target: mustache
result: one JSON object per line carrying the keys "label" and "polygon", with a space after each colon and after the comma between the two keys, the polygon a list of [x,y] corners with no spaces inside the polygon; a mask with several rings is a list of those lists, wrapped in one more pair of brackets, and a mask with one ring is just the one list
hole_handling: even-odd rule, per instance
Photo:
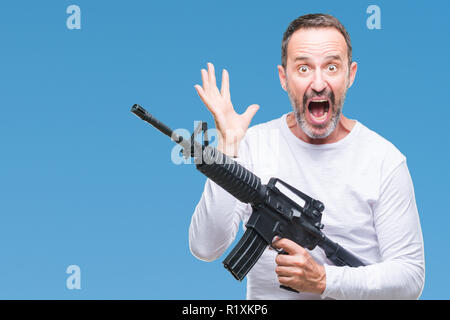
{"label": "mustache", "polygon": [[325,88],[325,89],[319,92],[315,91],[313,91],[309,93],[305,92],[303,98],[303,104],[304,110],[307,106],[305,105],[309,98],[310,99],[317,97],[326,97],[330,99],[331,103],[330,109],[331,108],[334,106],[335,102],[335,96],[333,92],[333,91],[328,88]]}

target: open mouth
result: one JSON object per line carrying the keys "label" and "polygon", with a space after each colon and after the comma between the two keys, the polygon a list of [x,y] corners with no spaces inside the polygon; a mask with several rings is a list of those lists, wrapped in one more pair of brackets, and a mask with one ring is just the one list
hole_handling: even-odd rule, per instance
{"label": "open mouth", "polygon": [[317,124],[321,124],[327,120],[329,114],[330,104],[329,100],[327,99],[320,99],[316,100],[310,100],[308,104],[308,109],[310,117],[312,121],[313,122]]}

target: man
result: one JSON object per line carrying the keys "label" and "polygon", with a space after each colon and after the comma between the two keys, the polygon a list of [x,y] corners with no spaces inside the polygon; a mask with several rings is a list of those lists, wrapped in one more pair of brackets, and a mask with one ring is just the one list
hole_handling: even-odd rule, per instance
{"label": "man", "polygon": [[[221,91],[216,86],[214,66],[208,63],[208,70],[201,70],[203,86],[195,85],[197,93],[213,115],[220,135],[218,149],[235,158],[261,178],[263,184],[273,177],[278,177],[314,198],[321,200],[325,205],[322,222],[326,225],[323,232],[330,238],[357,256],[367,266],[356,268],[334,266],[319,247],[310,251],[287,239],[278,239],[273,245],[286,251],[289,255],[278,255],[275,250],[267,249],[248,275],[247,299],[418,299],[424,286],[424,263],[423,242],[412,182],[404,156],[389,142],[357,121],[346,118],[342,113],[346,92],[355,80],[357,65],[353,60],[350,38],[342,24],[334,17],[322,14],[312,14],[299,17],[290,24],[284,35],[282,43],[282,64],[278,69],[281,86],[287,92],[293,107],[293,112],[272,121],[246,129],[259,106],[251,105],[241,116],[234,111],[230,97],[228,72],[223,70]],[[212,181],[207,180],[203,194],[195,210],[190,227],[190,247],[193,254],[200,259],[210,261],[220,257],[233,241],[241,221],[245,224],[251,213],[251,207],[235,199]],[[278,288],[281,283],[300,291],[296,293]]]}

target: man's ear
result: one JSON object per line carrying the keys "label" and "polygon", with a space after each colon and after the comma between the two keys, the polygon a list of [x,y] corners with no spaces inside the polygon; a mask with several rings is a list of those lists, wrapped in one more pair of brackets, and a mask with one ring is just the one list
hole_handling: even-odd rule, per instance
{"label": "man's ear", "polygon": [[282,87],[285,91],[287,91],[286,86],[286,75],[284,67],[280,65],[277,66],[279,75],[280,83]]}
{"label": "man's ear", "polygon": [[357,64],[356,62],[352,62],[350,66],[349,75],[349,83],[348,87],[349,89],[352,85],[355,79],[356,74],[357,70]]}

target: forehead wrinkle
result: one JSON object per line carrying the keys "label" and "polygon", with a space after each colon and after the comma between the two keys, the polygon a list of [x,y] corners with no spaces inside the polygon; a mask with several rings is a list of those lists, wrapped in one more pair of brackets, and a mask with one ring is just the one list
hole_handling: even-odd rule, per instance
{"label": "forehead wrinkle", "polygon": [[306,52],[323,53],[328,53],[332,52],[337,53],[335,52],[343,53],[340,45],[339,42],[331,42],[327,43],[311,43],[307,44],[303,43],[298,45],[290,51],[294,51],[294,53],[303,52],[308,53]]}
{"label": "forehead wrinkle", "polygon": [[344,59],[343,55],[345,54],[338,44],[338,42],[334,42],[332,43],[328,43],[322,44],[318,46],[313,45],[303,44],[297,46],[291,50],[291,54],[288,54],[288,57],[295,60],[298,57],[303,56],[307,56],[312,58],[317,56],[325,58],[329,56],[340,56],[342,61]]}
{"label": "forehead wrinkle", "polygon": [[329,41],[303,41],[300,43],[299,44],[300,46],[305,45],[317,46],[318,45],[325,45],[323,46],[331,45],[340,46],[341,44],[341,42],[339,41],[327,40]]}

